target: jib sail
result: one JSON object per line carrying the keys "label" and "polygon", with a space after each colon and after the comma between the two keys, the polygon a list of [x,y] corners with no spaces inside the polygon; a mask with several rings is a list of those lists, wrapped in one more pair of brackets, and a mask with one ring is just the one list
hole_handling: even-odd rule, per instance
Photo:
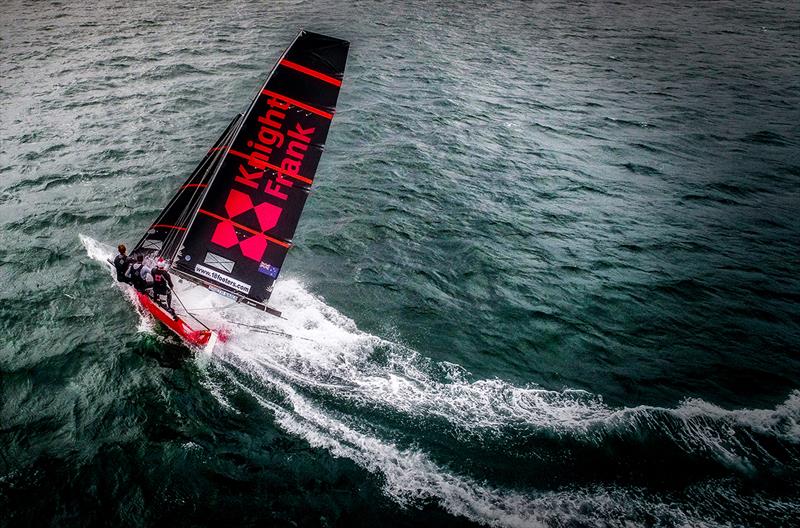
{"label": "jib sail", "polygon": [[235,117],[182,186],[178,190],[133,250],[132,254],[142,254],[147,257],[159,256],[171,261],[177,253],[184,235],[210,180],[219,164],[222,158],[221,147],[229,142],[242,116],[240,113]]}
{"label": "jib sail", "polygon": [[302,31],[282,56],[226,143],[220,146],[221,159],[183,239],[183,246],[171,267],[182,276],[226,293],[252,305],[264,308],[288,250],[318,166],[338,98],[349,46],[348,42],[318,34]]}

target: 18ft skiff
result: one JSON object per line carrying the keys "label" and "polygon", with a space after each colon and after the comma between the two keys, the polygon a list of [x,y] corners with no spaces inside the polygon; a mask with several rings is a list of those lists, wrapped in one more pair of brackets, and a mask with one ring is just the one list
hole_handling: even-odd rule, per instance
{"label": "18ft skiff", "polygon": [[[302,30],[277,62],[247,110],[234,118],[131,252],[153,262],[160,257],[169,262],[169,269],[177,277],[249,306],[276,315],[281,313],[267,305],[275,282],[278,278],[315,176],[334,113],[343,77],[349,46],[346,41]],[[191,346],[212,347],[217,335],[198,319],[179,307],[175,317],[148,295],[136,292],[141,306]]]}

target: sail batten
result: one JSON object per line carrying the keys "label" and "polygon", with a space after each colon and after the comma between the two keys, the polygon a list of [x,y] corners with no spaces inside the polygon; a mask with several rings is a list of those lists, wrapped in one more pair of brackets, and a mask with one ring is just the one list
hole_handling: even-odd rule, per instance
{"label": "sail batten", "polygon": [[340,88],[342,80],[341,79],[337,79],[312,69],[288,60],[289,59],[282,59],[279,64],[282,66],[287,67],[329,83]]}

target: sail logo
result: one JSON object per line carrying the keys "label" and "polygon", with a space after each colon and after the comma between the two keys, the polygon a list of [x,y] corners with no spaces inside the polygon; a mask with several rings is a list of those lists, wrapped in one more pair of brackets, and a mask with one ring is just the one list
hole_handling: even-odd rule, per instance
{"label": "sail logo", "polygon": [[196,264],[194,270],[199,275],[215,281],[220,284],[222,284],[242,293],[247,294],[250,292],[251,286],[248,284],[228,276],[206,267],[200,264]]}
{"label": "sail logo", "polygon": [[241,239],[235,230],[237,226],[233,219],[251,211],[254,213],[262,233],[274,228],[277,224],[283,209],[266,201],[255,205],[249,195],[235,189],[231,189],[225,203],[227,218],[221,218],[212,235],[211,242],[225,248],[229,249],[238,245],[242,255],[254,261],[260,262],[267,247],[267,239],[257,232],[253,231],[253,236]]}
{"label": "sail logo", "polygon": [[[260,263],[270,241],[288,248],[289,244],[285,241],[271,237],[265,234],[278,226],[284,207],[293,208],[290,190],[298,181],[310,185],[312,180],[299,174],[317,128],[287,118],[287,112],[296,102],[274,95],[266,99],[266,109],[256,117],[256,129],[243,137],[227,153],[244,160],[231,167],[234,185],[238,188],[230,188],[224,204],[226,217],[206,211],[200,211],[219,220],[213,231],[211,242],[226,249],[238,247],[245,258]],[[271,277],[271,271],[258,270]],[[245,231],[254,235],[247,237]],[[259,229],[254,229],[257,221]],[[280,161],[272,160],[281,157]]]}
{"label": "sail logo", "polygon": [[[293,129],[284,131],[286,112],[290,104],[275,97],[267,98],[268,108],[264,115],[258,117],[257,121],[261,125],[255,139],[248,139],[246,144],[252,151],[248,154],[243,154],[233,150],[232,153],[245,159],[247,163],[240,163],[233,180],[252,189],[258,189],[267,169],[276,173],[274,178],[266,178],[263,190],[266,194],[284,201],[288,200],[288,194],[283,190],[294,186],[293,182],[284,176],[310,184],[311,180],[300,174],[302,164],[316,128],[296,123]],[[286,144],[283,158],[279,164],[270,162],[274,149],[282,148]]]}

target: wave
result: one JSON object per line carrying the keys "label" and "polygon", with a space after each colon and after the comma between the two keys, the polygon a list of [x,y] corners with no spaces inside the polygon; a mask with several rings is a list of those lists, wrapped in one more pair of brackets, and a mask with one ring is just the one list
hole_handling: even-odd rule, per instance
{"label": "wave", "polygon": [[[553,391],[535,387],[519,387],[498,379],[468,380],[468,373],[453,363],[431,361],[405,346],[360,331],[352,321],[310,293],[297,280],[283,280],[273,298],[289,318],[270,320],[272,329],[304,338],[300,340],[266,339],[260,334],[243,334],[232,340],[239,356],[271,370],[298,387],[315,388],[364,408],[392,410],[407,416],[442,418],[467,435],[481,430],[497,432],[510,427],[520,426],[571,435],[595,442],[610,434],[668,425],[668,436],[689,452],[701,448],[716,453],[720,459],[729,459],[731,447],[713,436],[720,431],[734,433],[727,441],[739,433],[764,435],[800,446],[800,391],[794,391],[784,403],[772,410],[726,410],[700,399],[688,399],[675,409],[644,406],[632,408],[613,408],[604,404],[601,397],[579,390]],[[241,311],[228,320],[236,324]],[[252,324],[252,317],[241,322]],[[743,457],[750,447],[741,449]]]}
{"label": "wave", "polygon": [[[289,278],[277,283],[271,301],[286,317],[265,319],[261,313],[236,304],[213,311],[199,299],[186,307],[199,312],[210,325],[229,328],[231,337],[205,368],[222,374],[222,380],[210,374],[205,385],[222,405],[235,410],[230,394],[242,391],[274,414],[276,423],[285,431],[337,456],[347,458],[382,479],[384,494],[405,507],[434,502],[452,514],[492,526],[594,525],[601,521],[608,525],[667,525],[716,526],[712,516],[691,503],[719,503],[724,499],[710,495],[734,493],[726,483],[703,492],[706,500],[682,502],[642,492],[635,483],[607,479],[586,487],[572,485],[566,467],[628,464],[631,472],[638,466],[679,464],[675,470],[690,473],[692,465],[702,465],[701,478],[707,473],[723,478],[769,473],[797,475],[800,456],[800,391],[795,391],[773,410],[751,409],[727,410],[699,399],[687,399],[674,409],[645,406],[616,409],[605,404],[600,396],[577,390],[554,391],[532,386],[516,386],[499,379],[474,379],[459,365],[433,361],[403,345],[359,330],[356,323],[308,291],[300,281]],[[507,484],[471,468],[458,455],[459,450],[477,450],[482,457],[508,458],[516,473],[531,472],[529,479]],[[81,235],[89,256],[101,261],[111,256],[111,249]],[[280,335],[253,332],[240,325],[263,325]],[[750,506],[769,512],[773,507],[768,501]],[[450,458],[432,447],[450,446]],[[537,484],[552,481],[551,489]]]}

